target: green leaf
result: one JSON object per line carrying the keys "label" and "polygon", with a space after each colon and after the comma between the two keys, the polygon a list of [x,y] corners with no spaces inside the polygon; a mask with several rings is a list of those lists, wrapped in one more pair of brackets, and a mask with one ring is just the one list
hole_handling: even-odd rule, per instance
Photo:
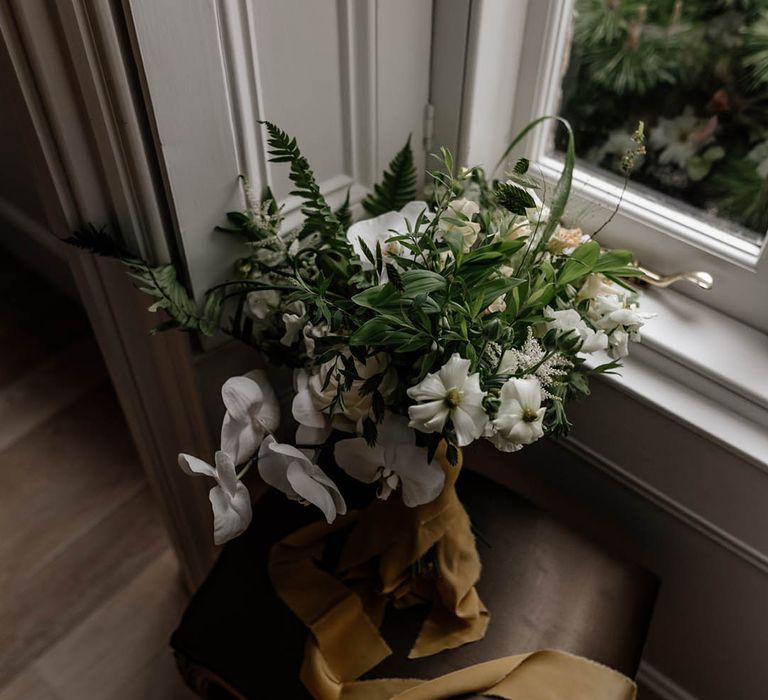
{"label": "green leaf", "polygon": [[382,181],[374,186],[374,190],[363,200],[362,205],[366,212],[372,216],[376,216],[391,211],[398,211],[409,202],[416,198],[416,190],[417,178],[409,136],[404,146],[394,157],[383,174]]}
{"label": "green leaf", "polygon": [[265,125],[268,133],[268,143],[271,162],[290,162],[289,178],[296,188],[290,193],[299,196],[303,201],[302,212],[305,218],[302,231],[307,232],[319,232],[322,241],[330,247],[347,253],[351,252],[350,246],[346,239],[343,225],[332,211],[321,193],[313,172],[307,160],[300,152],[296,140],[270,122],[259,122]]}
{"label": "green leaf", "polygon": [[569,257],[567,261],[563,266],[557,279],[559,286],[564,286],[592,272],[600,257],[600,245],[595,241],[590,241],[578,247]]}

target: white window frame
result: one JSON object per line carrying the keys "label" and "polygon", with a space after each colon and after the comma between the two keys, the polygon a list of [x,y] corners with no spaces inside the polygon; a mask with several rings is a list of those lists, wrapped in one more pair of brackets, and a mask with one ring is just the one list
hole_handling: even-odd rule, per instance
{"label": "white window frame", "polygon": [[[621,377],[608,379],[633,395],[753,461],[768,466],[764,435],[768,422],[768,257],[765,247],[727,239],[723,233],[668,206],[641,197],[629,187],[619,212],[599,236],[605,246],[632,249],[645,266],[664,273],[682,270],[705,270],[715,277],[715,288],[708,293],[688,284],[677,285],[674,290],[644,292],[643,307],[659,315],[644,328],[644,342],[628,359]],[[457,141],[453,144],[461,164],[493,167],[514,135],[535,117],[558,112],[560,78],[573,0],[464,0],[470,14],[463,74],[454,78],[462,91],[455,91],[460,112]],[[570,211],[588,231],[604,221],[619,199],[620,188],[577,166]],[[550,183],[559,176],[562,164],[547,152],[548,131],[541,127],[529,135],[512,156],[527,156]],[[433,87],[451,83],[439,70],[450,62],[433,52]],[[438,109],[435,132],[456,120]],[[456,16],[461,0],[451,0],[450,11]],[[435,35],[435,46],[452,44]],[[583,216],[587,204],[593,209],[592,216]],[[438,2],[436,28],[442,7]],[[725,428],[739,424],[739,432]]]}

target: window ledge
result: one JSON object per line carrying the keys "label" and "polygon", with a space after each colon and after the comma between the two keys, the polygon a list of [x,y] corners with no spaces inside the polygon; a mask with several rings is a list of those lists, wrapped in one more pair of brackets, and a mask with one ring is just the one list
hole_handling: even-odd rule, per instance
{"label": "window ledge", "polygon": [[[675,291],[648,290],[642,294],[641,304],[642,310],[658,314],[643,327],[643,342],[631,346],[620,375],[604,375],[605,380],[764,469],[768,470],[768,336]],[[588,363],[594,366],[608,360],[595,354]]]}

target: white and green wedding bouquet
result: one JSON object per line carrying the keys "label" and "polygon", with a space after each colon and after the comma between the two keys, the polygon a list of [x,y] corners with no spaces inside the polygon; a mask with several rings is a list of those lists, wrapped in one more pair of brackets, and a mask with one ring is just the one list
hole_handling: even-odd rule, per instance
{"label": "white and green wedding bouquet", "polygon": [[[120,259],[169,319],[160,326],[211,334],[222,331],[260,351],[268,361],[294,368],[293,418],[298,426],[294,444],[280,443],[275,436],[280,417],[276,395],[262,370],[229,379],[221,389],[226,411],[214,464],[183,453],[178,459],[185,472],[210,476],[218,483],[210,492],[215,518],[215,539],[219,544],[243,532],[251,518],[251,501],[241,476],[254,465],[263,479],[293,500],[318,506],[329,523],[346,511],[345,498],[330,476],[317,465],[319,449],[332,445],[335,461],[348,475],[375,486],[377,496],[384,500],[396,491],[408,507],[435,500],[443,488],[445,472],[435,458],[439,446],[448,463],[457,464],[460,449],[483,438],[503,452],[515,452],[547,435],[560,436],[570,428],[566,410],[570,399],[588,394],[589,377],[619,368],[630,341],[638,341],[645,317],[625,279],[637,276],[630,251],[603,250],[593,234],[563,224],[575,158],[571,128],[559,118],[569,140],[562,177],[549,191],[544,180],[533,176],[527,159],[516,160],[504,176],[490,181],[481,167],[456,167],[450,153],[442,149],[435,171],[428,173],[428,198],[417,200],[417,179],[409,143],[393,158],[381,181],[361,204],[366,216],[354,222],[348,201],[336,212],[329,207],[297,142],[271,123],[265,123],[272,162],[288,163],[295,196],[302,198],[303,223],[291,229],[284,228],[281,208],[268,190],[259,200],[243,177],[246,209],[227,214],[228,223],[216,235],[236,236],[242,243],[243,255],[235,264],[232,278],[209,290],[201,308],[190,298],[172,266],[153,267],[125,251],[117,237],[92,227],[77,232],[69,242]],[[643,149],[641,128],[624,157],[626,174]],[[594,352],[606,351],[610,361],[600,364],[586,360]],[[543,120],[536,120],[510,146],[501,164],[523,136]]]}

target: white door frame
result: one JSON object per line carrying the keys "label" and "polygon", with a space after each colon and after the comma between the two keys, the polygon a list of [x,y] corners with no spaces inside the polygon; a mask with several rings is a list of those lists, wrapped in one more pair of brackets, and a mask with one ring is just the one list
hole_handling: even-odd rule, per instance
{"label": "white door frame", "polygon": [[[145,108],[138,92],[120,5],[114,0],[9,0],[0,6],[0,31],[23,98],[34,170],[51,232],[61,239],[86,222],[119,224],[127,242],[158,263],[169,258],[167,214],[151,141],[147,136]],[[178,557],[186,584],[193,589],[207,573],[216,553],[211,543],[211,517],[204,483],[185,477],[175,463],[178,444],[199,455],[211,454],[212,447],[195,380],[189,340],[179,334],[147,335],[157,319],[145,310],[146,302],[117,264],[71,250],[68,254],[69,265],[90,319],[144,467]]]}

